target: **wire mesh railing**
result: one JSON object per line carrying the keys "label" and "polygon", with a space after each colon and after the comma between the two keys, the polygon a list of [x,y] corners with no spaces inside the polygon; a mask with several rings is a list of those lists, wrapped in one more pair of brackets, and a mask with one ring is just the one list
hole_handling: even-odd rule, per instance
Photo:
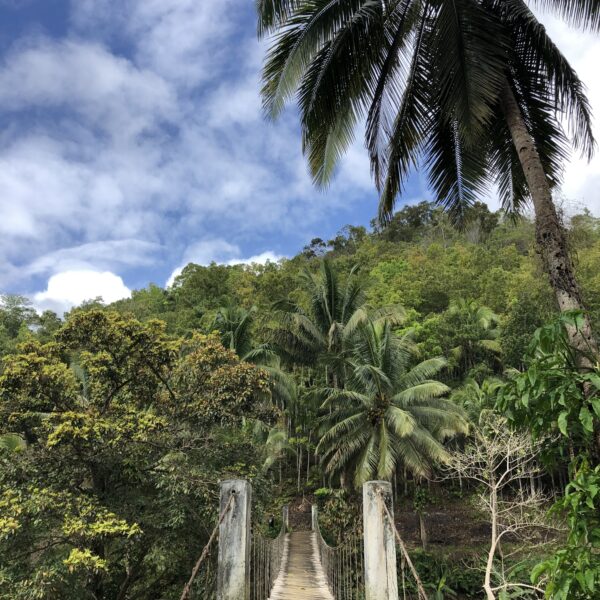
{"label": "wire mesh railing", "polygon": [[250,573],[250,600],[268,600],[282,566],[285,551],[287,530],[286,507],[284,507],[284,516],[279,534],[276,538],[271,538],[258,532],[252,534],[250,561],[251,568]]}
{"label": "wire mesh railing", "polygon": [[361,600],[365,599],[364,581],[363,542],[362,535],[355,533],[348,534],[342,543],[337,546],[330,546],[325,540],[320,529],[316,507],[313,507],[313,528],[316,538],[317,548],[322,568],[330,591],[335,600]]}

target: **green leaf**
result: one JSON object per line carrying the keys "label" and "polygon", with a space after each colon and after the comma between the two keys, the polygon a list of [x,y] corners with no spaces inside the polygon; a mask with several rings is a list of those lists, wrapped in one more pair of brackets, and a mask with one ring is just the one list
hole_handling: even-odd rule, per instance
{"label": "green leaf", "polygon": [[585,572],[585,578],[587,586],[587,587],[592,594],[595,590],[595,571],[590,569]]}
{"label": "green leaf", "polygon": [[564,436],[568,436],[567,427],[567,421],[568,413],[567,411],[563,411],[559,414],[558,421],[558,426],[561,432]]}
{"label": "green leaf", "polygon": [[545,562],[541,562],[543,563],[538,563],[532,570],[530,578],[531,583],[534,584],[538,581],[539,577],[545,572],[547,568],[547,563]]}
{"label": "green leaf", "polygon": [[594,373],[593,373],[586,375],[586,379],[592,383],[596,388],[600,390],[600,376]]}
{"label": "green leaf", "polygon": [[579,418],[584,428],[587,432],[592,433],[593,431],[593,418],[591,413],[587,407],[583,406],[580,411]]}

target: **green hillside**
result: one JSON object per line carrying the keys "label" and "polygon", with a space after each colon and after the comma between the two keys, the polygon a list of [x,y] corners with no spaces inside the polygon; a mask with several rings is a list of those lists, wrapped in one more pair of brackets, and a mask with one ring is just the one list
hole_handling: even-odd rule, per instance
{"label": "green hillside", "polygon": [[[360,529],[360,485],[370,479],[387,479],[395,489],[397,525],[432,598],[481,598],[488,554],[493,547],[491,576],[499,598],[536,598],[545,587],[551,598],[594,598],[600,583],[599,452],[600,372],[597,366],[582,373],[565,332],[579,324],[580,313],[559,314],[535,249],[533,226],[528,219],[512,221],[475,203],[461,232],[454,228],[442,210],[424,202],[399,210],[385,230],[347,226],[332,240],[313,239],[295,257],[263,265],[187,265],[169,290],[152,284],[109,306],[94,298],[60,318],[49,312],[38,315],[24,297],[4,297],[0,315],[0,346],[4,355],[0,389],[0,599],[178,598],[217,517],[218,481],[232,476],[252,480],[259,519],[265,523],[285,502],[292,505],[292,526],[302,527],[304,497],[320,505],[325,534],[334,543]],[[595,332],[600,331],[600,220],[586,213],[563,217],[578,278]],[[492,488],[502,527],[509,530],[494,541],[489,502]],[[490,477],[510,473],[498,487]],[[415,593],[408,581],[405,594]]]}

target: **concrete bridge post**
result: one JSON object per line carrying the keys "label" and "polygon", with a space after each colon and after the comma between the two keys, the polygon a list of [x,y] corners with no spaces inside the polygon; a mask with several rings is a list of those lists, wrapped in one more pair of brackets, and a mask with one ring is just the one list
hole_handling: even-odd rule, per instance
{"label": "concrete bridge post", "polygon": [[217,600],[250,600],[250,568],[252,488],[249,482],[242,480],[228,480],[221,482],[220,499],[220,513],[225,509],[233,496],[232,504],[220,525],[219,532],[217,590]]}
{"label": "concrete bridge post", "polygon": [[363,484],[363,509],[365,588],[366,600],[398,600],[398,591],[395,537],[392,524],[386,514],[382,504],[383,501],[392,515],[394,514],[391,484],[384,481],[370,481]]}

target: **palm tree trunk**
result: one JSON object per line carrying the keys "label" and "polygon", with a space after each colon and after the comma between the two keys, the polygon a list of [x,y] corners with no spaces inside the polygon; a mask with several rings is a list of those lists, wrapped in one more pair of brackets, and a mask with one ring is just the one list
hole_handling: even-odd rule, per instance
{"label": "palm tree trunk", "polygon": [[422,546],[423,551],[427,552],[428,548],[428,537],[424,515],[422,511],[418,511],[419,528],[420,538]]}
{"label": "palm tree trunk", "polygon": [[[575,276],[573,264],[569,255],[563,229],[560,223],[552,197],[550,186],[534,141],[528,130],[510,84],[506,80],[501,99],[503,112],[525,176],[534,207],[537,245],[558,304],[561,311],[578,310],[584,309],[581,293]],[[594,338],[589,318],[586,314],[584,324],[580,331],[569,329],[570,344],[582,352],[598,356],[598,347]],[[583,354],[581,367],[586,369],[592,367],[592,362]]]}
{"label": "palm tree trunk", "polygon": [[[507,79],[503,89],[501,100],[502,109],[526,179],[535,211],[536,240],[543,264],[561,311],[584,310],[584,305],[578,283],[575,276],[573,264],[568,251],[564,232],[558,217],[547,178],[533,138],[528,131],[516,99]],[[583,370],[593,369],[600,355],[588,315],[584,312],[584,321],[582,329],[568,328],[569,342],[578,352],[579,367]],[[594,434],[594,454],[600,463],[600,422],[596,422]],[[588,385],[584,392],[588,395],[592,392]]]}

